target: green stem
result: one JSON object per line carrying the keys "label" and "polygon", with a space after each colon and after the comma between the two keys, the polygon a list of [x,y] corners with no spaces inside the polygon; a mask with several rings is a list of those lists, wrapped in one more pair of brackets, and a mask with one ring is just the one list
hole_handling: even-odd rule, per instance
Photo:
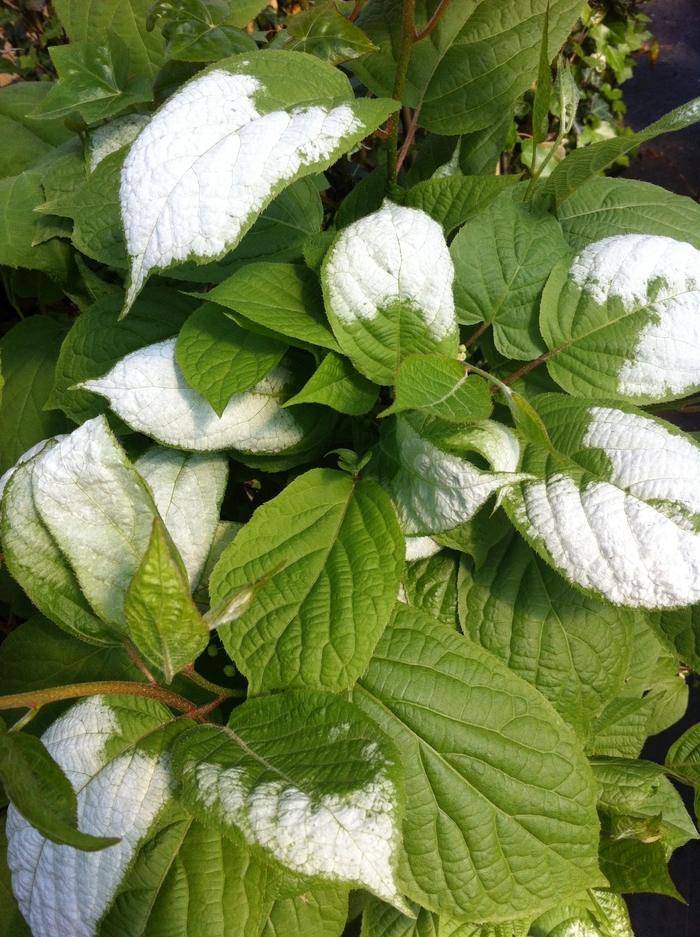
{"label": "green stem", "polygon": [[[400,109],[414,40],[415,4],[416,0],[404,0],[401,42],[397,63],[392,98],[398,103],[397,111]],[[399,120],[397,113],[393,120],[391,132],[388,139],[387,170],[387,182],[396,183],[397,176]]]}
{"label": "green stem", "polygon": [[246,694],[245,690],[241,689],[225,688],[211,682],[196,672],[193,665],[190,665],[179,672],[188,678],[197,685],[223,698],[244,698]]}
{"label": "green stem", "polygon": [[68,685],[0,697],[0,710],[4,710],[27,707],[33,709],[42,705],[63,700],[94,695],[128,695],[148,697],[159,701],[172,708],[184,713],[196,711],[197,707],[186,699],[162,687],[149,684],[143,684],[127,681],[97,681],[85,683]]}
{"label": "green stem", "polygon": [[19,731],[25,727],[37,714],[41,709],[40,705],[35,707],[31,708],[19,719],[12,725],[8,731],[11,732]]}
{"label": "green stem", "polygon": [[494,385],[491,393],[502,391],[508,398],[513,392],[507,387],[505,383],[488,372],[481,369],[467,362],[466,365],[467,369],[481,376]]}

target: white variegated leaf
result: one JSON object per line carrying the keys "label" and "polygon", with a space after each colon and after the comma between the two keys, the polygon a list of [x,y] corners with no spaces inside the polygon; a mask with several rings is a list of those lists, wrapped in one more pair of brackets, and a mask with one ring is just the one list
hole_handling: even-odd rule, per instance
{"label": "white variegated leaf", "polygon": [[126,301],[127,310],[151,271],[188,260],[213,261],[235,246],[259,214],[281,189],[300,176],[323,170],[386,119],[393,107],[391,101],[356,99],[346,76],[319,60],[306,55],[295,58],[293,68],[286,52],[268,51],[235,56],[221,61],[193,79],[167,100],[133,144],[123,167],[120,196],[127,248],[131,263],[131,278]]}
{"label": "white variegated leaf", "polygon": [[381,384],[390,384],[401,361],[410,354],[437,351],[453,356],[457,352],[458,333],[452,290],[454,268],[441,226],[422,210],[400,206],[386,200],[380,210],[351,224],[342,231],[329,251],[324,264],[322,278],[329,317],[339,343],[358,369],[370,379]]}
{"label": "white variegated leaf", "polygon": [[429,536],[415,536],[413,537],[406,537],[406,549],[405,558],[407,562],[431,557],[439,552],[444,547]]}
{"label": "white variegated leaf", "polygon": [[101,618],[112,624],[123,627],[125,622],[123,604],[124,593],[139,564],[149,542],[153,520],[157,514],[151,493],[118,444],[104,417],[100,416],[88,421],[50,449],[33,464],[32,476],[34,503],[44,523],[73,568],[85,596]]}
{"label": "white variegated leaf", "polygon": [[563,455],[561,459],[532,445],[526,451],[523,467],[539,478],[526,481],[508,493],[505,504],[514,523],[543,556],[571,582],[618,605],[640,608],[668,608],[694,604],[700,599],[700,445],[674,427],[627,407],[591,406],[584,401],[557,395],[544,395],[536,400],[554,448]]}
{"label": "white variegated leaf", "polygon": [[14,474],[19,466],[28,461],[43,450],[48,444],[65,438],[67,434],[60,434],[55,437],[51,437],[40,441],[23,453],[14,465],[5,472],[0,478],[0,500],[1,500],[7,483]]}
{"label": "white variegated leaf", "polygon": [[88,172],[92,173],[100,162],[112,153],[133,142],[149,121],[149,115],[143,114],[127,114],[88,131],[86,143],[86,157]]}
{"label": "white variegated leaf", "polygon": [[304,433],[292,411],[283,409],[280,404],[293,375],[281,364],[250,390],[233,396],[220,418],[203,395],[189,386],[176,361],[176,339],[170,339],[132,352],[115,365],[104,377],[87,381],[79,386],[105,396],[114,412],[133,428],[150,436],[166,445],[197,451],[211,451],[233,448],[255,454],[273,454],[292,448],[302,440]]}
{"label": "white variegated leaf", "polygon": [[476,451],[488,458],[496,471],[485,471],[450,451],[445,451],[428,438],[431,422],[422,416],[399,414],[388,419],[382,428],[382,442],[374,470],[380,483],[391,496],[403,531],[409,536],[435,534],[454,528],[471,519],[491,495],[525,477],[515,472],[518,460],[518,445],[511,432],[493,421],[458,431],[456,441],[461,449]]}
{"label": "white variegated leaf", "polygon": [[152,491],[157,509],[184,563],[192,590],[196,587],[204,568],[219,520],[219,511],[224,494],[228,475],[228,462],[225,456],[213,453],[195,454],[155,446],[146,452],[135,462],[135,466]]}
{"label": "white variegated leaf", "polygon": [[[118,844],[97,852],[84,852],[73,847],[56,845],[43,837],[10,805],[7,826],[8,846],[7,860],[12,874],[12,886],[17,902],[35,937],[94,937],[98,922],[109,905],[139,846],[171,797],[172,782],[166,745],[180,729],[174,724],[166,707],[145,698],[92,696],[73,706],[44,733],[42,740],[51,755],[63,769],[77,794],[79,829],[87,834],[122,838]],[[158,730],[168,721],[171,727]]]}

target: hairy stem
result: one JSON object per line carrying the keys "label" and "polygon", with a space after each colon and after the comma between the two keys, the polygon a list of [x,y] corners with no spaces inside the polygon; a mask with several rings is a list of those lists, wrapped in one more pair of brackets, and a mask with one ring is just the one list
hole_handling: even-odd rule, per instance
{"label": "hairy stem", "polygon": [[210,692],[215,693],[223,699],[228,698],[244,698],[246,694],[244,689],[226,688],[213,683],[208,680],[195,671],[193,664],[192,663],[179,672],[187,677],[195,683]]}
{"label": "hairy stem", "polygon": [[502,383],[508,385],[512,383],[519,378],[525,375],[557,353],[562,350],[564,346],[547,352],[538,358],[530,362],[516,372],[505,378]]}
{"label": "hairy stem", "polygon": [[[415,0],[404,0],[401,42],[397,64],[392,97],[400,106],[406,81],[411,52],[414,41],[414,28]],[[393,121],[391,133],[388,139],[387,168],[387,179],[389,183],[396,183],[398,167],[398,142],[399,122],[397,116]]]}
{"label": "hairy stem", "polygon": [[434,28],[449,4],[451,0],[441,0],[441,1],[430,19],[424,29],[419,32],[416,31],[414,25],[414,41],[419,41],[427,36]]}
{"label": "hairy stem", "polygon": [[94,695],[128,695],[148,697],[157,700],[174,709],[188,714],[197,710],[196,705],[163,687],[126,681],[96,681],[85,683],[68,685],[0,697],[0,710],[23,708],[34,709],[39,706],[63,700]]}
{"label": "hairy stem", "polygon": [[150,685],[159,685],[158,682],[138,656],[136,652],[127,640],[124,641],[124,646],[127,652],[130,657],[147,680]]}

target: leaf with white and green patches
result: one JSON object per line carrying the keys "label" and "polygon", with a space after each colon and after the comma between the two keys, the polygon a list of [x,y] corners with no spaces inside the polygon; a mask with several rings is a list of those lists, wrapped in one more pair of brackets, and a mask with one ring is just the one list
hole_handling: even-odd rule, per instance
{"label": "leaf with white and green patches", "polygon": [[314,889],[296,897],[275,900],[269,912],[262,933],[259,937],[339,937],[343,932],[348,914],[348,895],[343,891]]}
{"label": "leaf with white and green patches", "polygon": [[590,889],[585,897],[556,906],[543,914],[532,923],[529,932],[530,937],[634,937],[628,911],[624,900],[621,896],[604,889]]}
{"label": "leaf with white and green patches", "polygon": [[118,843],[118,838],[92,836],[79,831],[77,824],[77,811],[78,805],[76,795],[67,777],[38,738],[19,732],[7,732],[4,721],[0,718],[0,778],[7,796],[15,809],[35,830],[55,844],[71,846],[84,851],[98,851]]}
{"label": "leaf with white and green patches", "polygon": [[484,563],[478,570],[465,558],[462,563],[459,588],[460,621],[467,636],[503,660],[515,672],[537,688],[584,741],[595,719],[611,699],[622,689],[632,652],[633,636],[632,613],[581,595],[570,586],[539,557],[516,533],[512,533],[493,547]]}
{"label": "leaf with white and green patches", "polygon": [[74,42],[69,45],[59,45],[51,47],[50,55],[60,80],[32,115],[36,119],[66,118],[78,111],[87,124],[93,124],[118,115],[138,104],[152,101],[152,89],[149,81],[142,76],[130,77],[131,57],[128,44],[109,28],[89,42]]}
{"label": "leaf with white and green patches", "polygon": [[287,407],[303,403],[315,403],[324,404],[342,413],[353,415],[361,415],[366,413],[375,405],[379,392],[379,387],[357,372],[348,359],[331,351],[326,356],[316,371],[300,391],[283,405]]}
{"label": "leaf with white and green patches", "polygon": [[411,188],[406,194],[405,205],[425,212],[442,225],[446,237],[474,216],[486,210],[503,191],[517,184],[517,176],[501,176],[497,177],[479,176],[451,176],[443,178],[432,178],[419,183]]}
{"label": "leaf with white and green patches", "polygon": [[466,422],[489,419],[492,411],[492,402],[488,385],[482,378],[475,375],[469,376],[469,368],[458,360],[437,355],[412,355],[404,360],[395,376],[395,400],[391,406],[382,412],[381,417],[407,409],[418,409],[429,415],[453,422]]}
{"label": "leaf with white and green patches", "polygon": [[516,473],[519,453],[517,441],[509,430],[492,421],[486,421],[461,428],[464,449],[472,449],[490,459],[496,471],[490,472],[478,468],[472,463],[439,447],[429,438],[431,418],[421,414],[399,414],[390,418],[382,425],[380,447],[370,469],[391,498],[405,534],[435,534],[457,527],[472,517],[492,494],[519,480],[522,476]]}
{"label": "leaf with white and green patches", "polygon": [[411,354],[437,352],[456,357],[458,336],[452,293],[453,267],[441,227],[423,211],[403,207],[386,200],[380,210],[344,228],[326,255],[322,269],[322,281],[327,312],[338,343],[360,372],[378,384],[391,384],[402,360]]}
{"label": "leaf with white and green patches", "polygon": [[674,194],[658,186],[632,179],[602,177],[592,179],[566,199],[557,211],[557,218],[572,250],[579,251],[591,243],[613,235],[634,234],[661,235],[686,242],[700,250],[700,206],[692,199]]}
{"label": "leaf with white and green patches", "polygon": [[629,235],[613,236],[591,244],[573,258],[563,258],[553,270],[542,297],[540,329],[552,356],[546,364],[552,377],[568,392],[583,397],[605,396],[643,404],[675,399],[700,390],[700,251],[688,244],[661,236]]}
{"label": "leaf with white and green patches", "polygon": [[259,263],[248,265],[209,292],[206,297],[243,315],[248,319],[291,338],[339,351],[338,345],[329,326],[324,310],[322,293],[317,278],[313,272],[305,266],[290,264]]}
{"label": "leaf with white and green patches", "polygon": [[667,860],[664,845],[659,841],[644,843],[636,839],[613,840],[603,834],[600,846],[600,865],[601,871],[608,881],[611,891],[620,894],[652,893],[666,895],[683,901],[670,876],[667,866]]}
{"label": "leaf with white and green patches", "polygon": [[488,922],[519,918],[600,882],[597,864],[598,829],[592,773],[570,730],[536,689],[515,675],[502,662],[458,633],[429,619],[424,613],[400,604],[352,698],[395,741],[403,756],[407,799],[404,839],[406,858],[401,867],[402,882],[410,898],[439,913]]}
{"label": "leaf with white and green patches", "polygon": [[101,618],[121,631],[125,622],[123,604],[124,593],[138,566],[149,542],[153,520],[158,515],[151,493],[118,444],[103,416],[87,422],[31,463],[31,474],[34,503],[43,522],[74,570],[84,595]]}
{"label": "leaf with white and green patches", "polygon": [[394,907],[372,896],[368,901],[363,913],[361,937],[437,937],[438,927],[442,927],[442,920],[438,923],[437,915],[410,902],[411,911],[415,914],[415,918],[409,917]]}
{"label": "leaf with white and green patches", "polygon": [[212,542],[199,583],[193,594],[195,601],[204,605],[209,605],[209,583],[211,575],[223,552],[238,534],[244,525],[238,522],[218,521]]}
{"label": "leaf with white and green patches", "polygon": [[222,0],[159,0],[149,8],[146,27],[152,30],[157,22],[166,41],[165,50],[166,58],[186,62],[212,62],[242,52],[258,50],[255,40],[244,31],[227,23],[231,13],[230,5]]}
{"label": "leaf with white and green patches", "polygon": [[158,667],[164,674],[166,683],[171,683],[175,674],[186,665],[193,662],[206,648],[209,641],[209,629],[193,602],[180,558],[173,548],[160,517],[153,520],[152,534],[148,546],[124,596],[124,611],[128,632],[138,650],[150,665]]}
{"label": "leaf with white and green patches", "polygon": [[[323,170],[386,119],[396,105],[386,100],[356,99],[346,76],[312,56],[299,56],[293,61],[294,81],[289,81],[289,58],[283,51],[235,55],[205,70],[170,97],[130,148],[122,173],[120,197],[131,270],[125,307],[127,311],[150,274],[188,260],[206,261],[220,259],[238,243],[259,214],[282,189],[297,178]],[[221,100],[228,102],[222,118]]]}
{"label": "leaf with white and green patches", "polygon": [[156,507],[184,564],[191,589],[196,588],[203,571],[219,521],[219,513],[228,477],[228,464],[225,456],[212,453],[194,454],[154,446],[136,460],[135,467],[148,485],[153,495]]}
{"label": "leaf with white and green patches", "polygon": [[279,363],[288,346],[272,339],[264,338],[240,327],[226,315],[223,307],[208,301],[192,314],[179,333],[176,348],[177,362],[189,384],[203,395],[220,418],[232,396],[248,390],[259,382]]}
{"label": "leaf with white and green patches", "polygon": [[442,551],[431,556],[406,562],[402,580],[406,603],[425,612],[433,618],[453,628],[457,628],[457,571],[458,561],[456,553]]}
{"label": "leaf with white and green patches", "polygon": [[52,408],[61,408],[73,421],[82,422],[107,410],[106,400],[85,390],[76,389],[76,385],[88,379],[100,378],[129,353],[149,344],[173,337],[196,307],[197,301],[174,290],[161,287],[147,287],[134,305],[128,321],[118,321],[123,298],[119,295],[107,297],[91,306],[76,319],[62,345],[55,371],[55,380],[47,405]]}
{"label": "leaf with white and green patches", "polygon": [[[535,0],[527,3],[505,2],[494,9],[491,0],[475,0],[448,5],[428,36],[413,45],[401,104],[420,109],[419,125],[437,134],[461,134],[484,129],[500,121],[505,113],[512,114],[515,100],[530,88],[537,75],[545,10],[549,5],[549,47],[552,57],[565,41],[581,9],[575,0]],[[376,0],[362,10],[357,22],[381,51],[353,64],[353,69],[362,82],[376,94],[386,93],[392,88],[400,45],[403,6],[393,0]],[[425,28],[439,5],[433,0],[416,0],[415,25],[418,31]]]}
{"label": "leaf with white and green patches", "polygon": [[49,397],[54,378],[54,370],[66,332],[62,325],[47,316],[32,316],[19,322],[4,335],[0,343],[3,371],[3,387],[0,402],[0,436],[2,443],[0,458],[0,475],[6,472],[31,447],[48,437],[65,432],[69,425],[63,414],[42,409]]}
{"label": "leaf with white and green patches", "polygon": [[584,590],[619,605],[641,608],[671,608],[694,603],[699,598],[700,538],[694,518],[700,513],[696,482],[700,461],[700,445],[678,429],[622,404],[592,403],[558,394],[542,394],[533,400],[549,434],[551,449],[527,446],[520,469],[537,477],[510,488],[504,503],[513,523],[537,551],[568,580]]}
{"label": "leaf with white and green patches", "polygon": [[546,282],[556,262],[570,251],[558,221],[550,214],[533,212],[513,201],[510,193],[506,193],[463,227],[453,241],[450,250],[455,269],[455,305],[458,320],[466,324],[482,322],[492,324],[494,342],[499,352],[507,357],[523,360],[534,359],[547,350],[538,327],[540,299]]}
{"label": "leaf with white and green patches", "polygon": [[170,339],[140,349],[127,355],[102,378],[82,382],[78,388],[97,392],[108,399],[112,410],[133,429],[145,433],[165,445],[203,452],[234,448],[252,453],[271,454],[291,449],[304,440],[304,427],[292,412],[283,410],[281,405],[290,395],[288,389],[295,377],[285,366],[279,365],[250,390],[233,396],[220,418],[203,395],[189,386],[176,361],[176,339]]}
{"label": "leaf with white and green patches", "polygon": [[181,798],[197,818],[227,835],[240,835],[255,853],[315,882],[363,887],[404,910],[406,906],[396,879],[403,801],[401,759],[395,748],[374,723],[349,702],[329,694],[305,690],[248,701],[233,712],[227,728],[203,727],[187,732],[172,751],[173,772],[181,785]]}
{"label": "leaf with white and green patches", "polygon": [[334,1],[330,0],[287,19],[287,32],[291,38],[285,45],[285,50],[310,53],[334,66],[377,51],[377,47],[371,42],[363,31],[339,12]]}
{"label": "leaf with white and green patches", "polygon": [[43,744],[65,773],[78,796],[78,827],[82,832],[95,836],[119,837],[119,843],[99,852],[87,852],[49,842],[11,807],[7,813],[8,863],[12,872],[13,888],[19,906],[36,937],[56,937],[68,933],[77,937],[91,937],[137,852],[138,846],[171,800],[173,783],[169,768],[168,747],[188,723],[173,723],[169,709],[154,701],[136,697],[93,696],[81,701],[59,718],[42,736]]}
{"label": "leaf with white and green patches", "polygon": [[86,132],[85,151],[85,159],[88,175],[95,171],[96,167],[108,156],[131,144],[148,122],[151,117],[147,114],[128,114],[100,125]]}
{"label": "leaf with white and green patches", "polygon": [[44,523],[35,503],[33,489],[34,464],[42,457],[40,453],[31,461],[19,466],[6,486],[2,501],[2,537],[5,562],[12,575],[19,583],[39,611],[66,631],[92,644],[105,645],[120,644],[122,639],[118,631],[98,619],[82,592],[77,578],[55,540]]}
{"label": "leaf with white and green patches", "polygon": [[340,690],[351,686],[366,666],[389,617],[398,592],[404,555],[404,542],[387,495],[373,481],[352,479],[347,473],[316,468],[291,482],[278,497],[262,505],[221,557],[209,581],[212,602],[220,602],[250,582],[265,575],[283,559],[286,563],[256,598],[244,616],[219,632],[227,651],[250,682],[254,694],[280,687],[303,686]]}

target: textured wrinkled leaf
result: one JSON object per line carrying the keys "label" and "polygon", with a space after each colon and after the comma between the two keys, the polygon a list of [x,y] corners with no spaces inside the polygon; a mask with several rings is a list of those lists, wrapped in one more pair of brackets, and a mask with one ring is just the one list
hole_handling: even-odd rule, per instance
{"label": "textured wrinkled leaf", "polygon": [[406,907],[395,879],[403,804],[401,762],[395,747],[367,717],[346,700],[324,693],[305,690],[248,701],[234,711],[227,728],[201,727],[186,733],[173,751],[173,771],[180,784],[184,802],[197,818],[228,835],[239,835],[256,852],[317,883],[358,884],[402,908]]}
{"label": "textured wrinkled leaf", "polygon": [[437,355],[413,355],[404,360],[396,374],[395,381],[395,399],[391,407],[382,412],[382,416],[408,409],[418,409],[429,415],[453,422],[466,422],[488,419],[493,408],[488,384],[479,376],[469,376],[469,368],[459,361]]}
{"label": "textured wrinkled leaf", "polygon": [[176,348],[177,362],[190,386],[203,395],[220,418],[232,396],[250,389],[266,376],[280,361],[289,346],[245,330],[227,317],[223,309],[214,303],[204,303],[188,320],[179,333]]}
{"label": "textured wrinkled leaf", "polygon": [[50,54],[60,80],[32,115],[36,118],[64,118],[79,112],[86,123],[91,124],[116,116],[134,105],[152,100],[151,84],[145,77],[130,78],[131,55],[128,46],[121,37],[111,30],[106,30],[91,41],[52,46]]}
{"label": "textured wrinkled leaf", "polygon": [[150,116],[146,114],[128,114],[100,125],[86,132],[85,156],[88,173],[92,173],[99,164],[108,156],[133,142],[137,135],[149,121]]}
{"label": "textured wrinkled leaf", "polygon": [[378,50],[358,26],[348,21],[337,9],[334,0],[328,1],[287,19],[287,33],[293,38],[285,44],[285,49],[291,51],[306,52],[334,65],[340,64]]}
{"label": "textured wrinkled leaf", "polygon": [[261,937],[340,937],[344,929],[348,913],[348,898],[346,892],[316,889],[297,897],[276,900],[269,911]]}
{"label": "textured wrinkled leaf", "polygon": [[303,440],[304,429],[292,412],[283,410],[280,405],[289,395],[287,389],[294,375],[280,364],[249,391],[233,396],[220,418],[203,395],[189,386],[176,361],[176,340],[170,339],[140,349],[127,355],[102,378],[81,382],[80,388],[101,394],[109,400],[111,409],[133,429],[146,433],[163,444],[198,451],[208,451],[233,448],[255,453],[273,453],[292,448]]}
{"label": "textured wrinkled leaf", "polygon": [[11,874],[6,862],[7,840],[5,833],[6,817],[3,810],[3,814],[0,818],[0,937],[33,937],[19,910],[11,888]]}
{"label": "textured wrinkled leaf", "polygon": [[503,660],[514,672],[538,688],[563,718],[585,740],[594,719],[622,688],[632,652],[633,629],[631,613],[581,595],[545,564],[517,534],[513,533],[496,544],[478,571],[464,558],[460,575],[460,619],[466,635]]}
{"label": "textured wrinkled leaf", "polygon": [[[127,311],[151,272],[188,260],[217,260],[233,249],[273,197],[298,177],[323,170],[388,116],[394,104],[383,100],[355,99],[347,77],[311,56],[294,59],[294,81],[289,81],[288,58],[282,51],[234,56],[197,76],[167,100],[129,150],[123,169],[120,196],[131,271],[125,307]],[[222,116],[221,99],[228,101]]]}
{"label": "textured wrinkled leaf", "polygon": [[347,358],[331,351],[326,356],[319,367],[299,393],[285,403],[285,407],[303,403],[315,403],[324,404],[342,413],[353,415],[362,415],[371,409],[376,402],[379,392],[379,387],[357,372]]}
{"label": "textured wrinkled leaf", "polygon": [[411,903],[411,910],[417,916],[414,918],[408,917],[397,909],[371,896],[367,903],[363,915],[361,937],[437,937],[438,927],[442,925],[442,921],[438,922],[437,916],[425,909]]}
{"label": "textured wrinkled leaf", "polygon": [[391,384],[401,361],[412,353],[440,352],[449,355],[456,355],[458,338],[452,293],[453,266],[441,227],[423,211],[401,207],[386,200],[380,210],[350,225],[341,232],[326,256],[322,270],[322,280],[327,311],[338,343],[361,373],[378,384]]}
{"label": "textured wrinkled leaf", "polygon": [[457,527],[436,535],[435,539],[442,545],[466,553],[474,559],[475,568],[479,569],[485,561],[490,549],[511,531],[512,527],[503,509],[495,506],[495,499],[492,498],[476,513],[472,519]]}
{"label": "textured wrinkled leaf", "polygon": [[[475,0],[449,5],[428,37],[413,46],[402,103],[414,108],[421,105],[420,126],[439,134],[455,134],[481,130],[495,123],[506,111],[510,116],[514,101],[529,88],[536,77],[547,0]],[[367,87],[377,94],[391,92],[400,42],[403,5],[392,0],[379,0],[365,7],[357,21],[381,51],[353,64],[353,69]],[[549,46],[553,56],[564,42],[576,20],[581,6],[574,0],[554,0],[550,3]],[[423,29],[439,4],[434,0],[417,0],[415,17],[417,30]]]}
{"label": "textured wrinkled leaf", "polygon": [[13,806],[34,829],[54,843],[71,846],[86,851],[97,851],[116,844],[118,839],[91,836],[80,832],[77,827],[77,798],[69,780],[38,738],[20,732],[8,733],[0,719],[0,776],[6,793]]}
{"label": "textured wrinkled leaf", "polygon": [[62,413],[43,409],[51,390],[54,378],[54,370],[65,334],[63,326],[47,316],[32,316],[19,322],[5,334],[0,342],[3,384],[0,406],[0,437],[2,441],[0,452],[0,476],[4,473],[30,448],[46,438],[66,431],[69,425]]}
{"label": "textured wrinkled leaf", "polygon": [[600,847],[600,869],[607,879],[612,891],[621,894],[631,894],[648,892],[670,896],[682,900],[668,872],[666,854],[662,842],[643,843],[636,839],[627,839],[615,841],[603,836]]}
{"label": "textured wrinkled leaf", "polygon": [[147,547],[156,510],[150,491],[129,461],[102,416],[88,421],[32,463],[32,486],[35,504],[43,522],[72,566],[85,596],[100,617],[120,630],[124,625],[123,595]]}
{"label": "textured wrinkled leaf", "polygon": [[449,236],[453,231],[474,216],[485,210],[505,190],[517,183],[516,176],[486,177],[471,176],[467,177],[452,176],[444,178],[434,178],[419,183],[409,190],[406,195],[405,206],[423,210],[442,225],[445,235]]}
{"label": "textured wrinkled leaf", "polygon": [[540,298],[552,268],[569,250],[557,220],[549,214],[532,213],[505,194],[479,215],[468,222],[456,236],[450,249],[455,268],[455,301],[457,318],[466,324],[482,322],[492,323],[495,347],[505,356],[522,360],[534,359],[547,350],[538,327]]}
{"label": "textured wrinkled leaf", "polygon": [[665,764],[675,774],[680,774],[686,783],[691,782],[700,786],[700,725],[695,725],[689,729],[671,746],[666,757]]}
{"label": "textured wrinkled leaf", "polygon": [[697,324],[700,313],[700,252],[688,244],[661,236],[621,235],[597,241],[572,258],[563,259],[553,271],[543,294],[540,326],[548,348],[556,353],[548,362],[549,373],[567,392],[588,397],[604,395],[642,404],[675,399],[700,389],[700,334]]}
{"label": "textured wrinkled leaf", "polygon": [[530,937],[634,937],[627,907],[622,897],[604,889],[591,889],[586,898],[565,903],[547,911],[533,922],[529,931]]}
{"label": "textured wrinkled leaf", "polygon": [[191,588],[195,588],[202,574],[219,522],[219,511],[228,479],[227,457],[217,454],[192,454],[154,446],[136,460],[135,466],[150,488],[157,508],[185,566]]}
{"label": "textured wrinkled leaf", "polygon": [[357,481],[338,471],[315,469],[294,480],[273,500],[261,506],[223,554],[209,582],[212,601],[217,603],[285,560],[286,565],[259,594],[245,615],[219,632],[229,654],[249,680],[255,693],[279,687],[308,686],[338,690],[351,686],[364,669],[388,619],[398,591],[405,547],[389,499],[379,487],[369,480]]}
{"label": "textured wrinkled leaf", "polygon": [[189,62],[209,62],[224,58],[240,52],[257,51],[257,44],[247,33],[227,23],[231,12],[230,5],[222,0],[158,0],[149,8],[147,25],[152,27],[157,19],[166,42],[165,53],[167,59]]}
{"label": "textured wrinkled leaf", "polygon": [[491,421],[460,428],[464,441],[463,448],[475,450],[491,461],[496,472],[483,471],[467,460],[438,447],[430,440],[430,418],[421,414],[399,414],[386,420],[382,427],[380,447],[370,467],[391,498],[405,534],[435,534],[457,527],[472,518],[490,496],[521,477],[513,471],[517,467],[519,451],[517,442],[508,429]]}
{"label": "textured wrinkled leaf", "polygon": [[441,937],[528,937],[530,918],[501,923],[491,924],[479,924],[464,922],[441,915],[439,925]]}
{"label": "textured wrinkled leaf", "polygon": [[139,348],[174,336],[196,306],[196,301],[175,291],[159,287],[148,287],[137,300],[127,322],[118,320],[122,300],[118,295],[107,297],[94,304],[79,316],[62,344],[55,372],[55,381],[48,403],[51,408],[60,408],[73,420],[80,423],[109,409],[104,399],[88,391],[74,388],[83,381],[101,377],[129,353]]}
{"label": "textured wrinkled leaf", "polygon": [[608,758],[600,756],[594,756],[589,759],[598,787],[598,808],[612,814],[629,814],[641,807],[651,794],[658,790],[663,768],[651,762],[636,759]]}
{"label": "textured wrinkled leaf", "polygon": [[12,872],[13,889],[19,905],[35,937],[60,937],[68,933],[77,937],[92,937],[100,918],[107,909],[142,840],[171,799],[172,786],[167,749],[187,723],[172,723],[169,709],[154,701],[135,697],[94,696],[81,701],[66,712],[41,736],[45,746],[66,774],[78,796],[78,827],[89,835],[118,836],[120,843],[98,852],[85,852],[69,847],[53,845],[36,831],[11,807],[7,813],[8,863]]}
{"label": "textured wrinkled leaf", "polygon": [[353,698],[397,744],[403,756],[407,799],[404,840],[407,858],[402,867],[402,881],[409,897],[445,914],[499,921],[521,917],[598,883],[597,854],[598,829],[591,772],[568,728],[541,695],[500,661],[464,637],[400,603]]}
{"label": "textured wrinkled leaf", "polygon": [[455,553],[442,551],[434,555],[406,562],[402,582],[407,604],[421,609],[433,618],[453,628],[457,628],[457,571],[458,561]]}
{"label": "textured wrinkled leaf", "polygon": [[339,347],[328,324],[323,305],[323,297],[316,277],[312,271],[301,265],[261,263],[248,265],[208,293],[208,298],[241,314],[258,324],[292,338],[338,351]]}
{"label": "textured wrinkled leaf", "polygon": [[571,583],[616,604],[639,608],[668,608],[695,603],[700,559],[700,538],[691,520],[698,513],[697,482],[700,448],[696,442],[670,425],[622,405],[595,404],[555,394],[546,394],[533,398],[551,440],[552,449],[528,446],[520,468],[539,477],[510,489],[504,502],[512,521],[533,547]]}

